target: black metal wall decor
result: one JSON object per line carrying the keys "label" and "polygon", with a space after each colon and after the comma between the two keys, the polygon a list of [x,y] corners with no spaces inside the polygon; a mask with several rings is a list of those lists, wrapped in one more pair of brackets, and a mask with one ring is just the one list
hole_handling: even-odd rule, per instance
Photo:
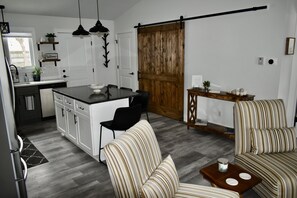
{"label": "black metal wall decor", "polygon": [[0,22],[0,30],[2,34],[6,34],[10,33],[9,23],[7,22],[5,22],[4,18],[3,9],[5,9],[5,6],[4,5],[0,5],[1,12],[2,18],[2,22]]}
{"label": "black metal wall decor", "polygon": [[108,58],[109,51],[107,49],[108,44],[109,46],[109,42],[107,42],[107,36],[110,34],[105,33],[102,38],[104,42],[104,45],[102,46],[105,52],[103,55],[103,56],[105,59],[104,65],[107,69],[108,65],[108,64],[110,60]]}

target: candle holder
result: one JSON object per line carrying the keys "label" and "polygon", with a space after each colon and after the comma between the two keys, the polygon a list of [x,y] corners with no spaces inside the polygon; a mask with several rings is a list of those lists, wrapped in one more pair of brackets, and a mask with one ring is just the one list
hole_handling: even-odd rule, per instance
{"label": "candle holder", "polygon": [[228,168],[228,159],[224,158],[219,158],[218,161],[218,171],[221,172],[227,172]]}

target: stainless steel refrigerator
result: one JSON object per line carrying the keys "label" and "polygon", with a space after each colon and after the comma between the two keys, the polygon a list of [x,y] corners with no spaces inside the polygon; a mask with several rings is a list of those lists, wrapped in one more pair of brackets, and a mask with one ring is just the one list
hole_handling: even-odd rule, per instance
{"label": "stainless steel refrigerator", "polygon": [[15,102],[14,89],[9,67],[7,62],[5,61],[3,48],[2,37],[0,32],[0,158],[1,156],[0,165],[0,191],[1,197],[12,198],[27,197],[26,185],[25,182],[27,174],[27,166],[25,162],[21,157],[20,154],[22,147],[22,140],[17,134],[16,126],[14,116],[14,106]]}

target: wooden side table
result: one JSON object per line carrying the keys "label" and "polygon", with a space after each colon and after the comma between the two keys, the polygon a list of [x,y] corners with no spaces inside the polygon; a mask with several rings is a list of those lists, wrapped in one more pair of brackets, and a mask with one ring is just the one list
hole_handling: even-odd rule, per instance
{"label": "wooden side table", "polygon": [[198,117],[198,96],[215,99],[233,102],[240,101],[249,101],[254,100],[255,95],[246,95],[242,96],[231,94],[227,92],[221,91],[219,93],[215,93],[207,92],[203,89],[199,88],[190,88],[192,89],[188,89],[188,99],[187,120],[187,128],[191,127],[205,131],[214,132],[225,136],[231,139],[234,139],[234,134],[231,134],[227,132],[225,127],[220,126],[208,123],[206,126],[195,125],[195,122]]}
{"label": "wooden side table", "polygon": [[[200,170],[200,172],[203,176],[206,179],[210,181],[213,186],[215,186],[226,189],[232,190],[238,192],[242,197],[242,194],[253,187],[258,184],[262,181],[262,179],[249,172],[237,165],[231,164],[229,163],[227,172],[223,173],[218,171],[218,165],[219,164],[215,163]],[[234,186],[232,186],[226,183],[226,178],[232,178],[237,180],[238,181],[238,185]],[[247,173],[251,175],[251,179],[247,180],[242,179],[239,175],[241,173]]]}

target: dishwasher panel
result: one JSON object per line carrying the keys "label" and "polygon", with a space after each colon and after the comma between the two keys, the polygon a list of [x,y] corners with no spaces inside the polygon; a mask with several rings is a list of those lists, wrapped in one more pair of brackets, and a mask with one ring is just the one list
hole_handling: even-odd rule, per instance
{"label": "dishwasher panel", "polygon": [[40,89],[41,108],[42,112],[42,118],[53,116],[55,115],[54,101],[53,96],[52,88],[43,88],[45,89]]}

